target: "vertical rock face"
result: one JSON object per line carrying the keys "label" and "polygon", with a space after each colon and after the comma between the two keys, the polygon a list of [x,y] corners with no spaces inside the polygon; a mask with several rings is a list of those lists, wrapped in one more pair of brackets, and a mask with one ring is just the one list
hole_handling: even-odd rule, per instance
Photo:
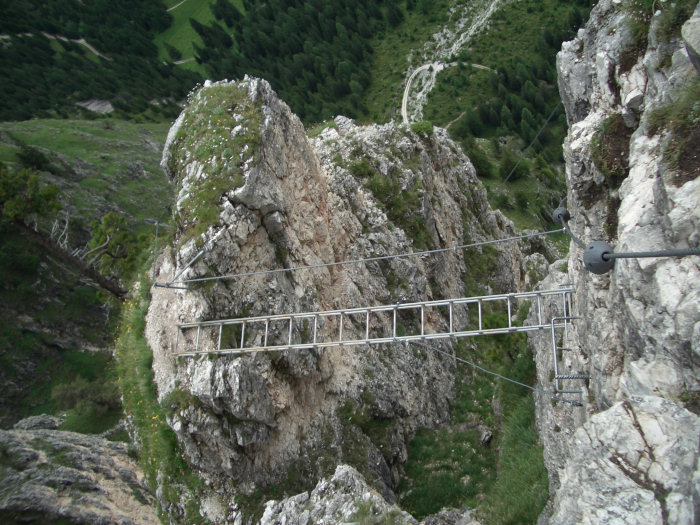
{"label": "vertical rock face", "polygon": [[[542,519],[555,523],[693,523],[700,519],[700,496],[698,492],[698,428],[697,403],[700,380],[700,257],[631,259],[616,260],[614,270],[602,275],[589,274],[582,265],[582,249],[572,242],[569,260],[553,266],[547,286],[567,281],[576,287],[574,314],[582,318],[572,323],[560,359],[560,374],[587,375],[591,380],[562,380],[563,387],[584,392],[569,396],[583,401],[584,409],[541,401],[537,403],[539,431],[543,439],[553,498]],[[564,44],[558,56],[559,84],[570,128],[564,147],[572,231],[586,243],[597,239],[611,243],[617,253],[697,247],[700,241],[700,184],[697,167],[683,156],[698,145],[688,145],[685,134],[698,134],[698,119],[681,133],[675,123],[663,122],[664,111],[681,106],[699,80],[679,33],[669,29],[668,11],[677,7],[666,5],[649,20],[648,37],[635,39],[631,8],[620,1],[601,0],[592,12],[590,21],[574,40]],[[540,383],[552,384],[553,357],[551,337],[534,336]]]}
{"label": "vertical rock face", "polygon": [[[275,273],[189,284],[189,290],[154,287],[146,333],[154,353],[154,371],[161,401],[171,408],[170,422],[191,463],[221,490],[233,510],[232,493],[249,493],[270,483],[311,488],[322,475],[330,476],[338,463],[351,462],[390,501],[407,457],[407,444],[418,426],[433,426],[446,421],[453,390],[452,363],[435,354],[404,345],[298,351],[230,357],[173,358],[175,350],[194,349],[194,337],[177,334],[177,323],[252,315],[314,311],[463,296],[471,265],[481,256],[477,250],[468,262],[459,251],[424,257],[413,257]],[[181,278],[192,279],[314,265],[442,247],[513,234],[511,222],[490,210],[471,163],[441,129],[423,137],[396,123],[362,127],[340,116],[311,140],[301,124],[265,81],[247,78],[241,82],[210,83],[196,93],[170,133],[163,163],[178,189],[176,219],[179,225],[172,250],[158,261],[158,281],[168,281],[184,269]],[[521,250],[515,244],[498,250],[488,284],[478,289],[518,290],[521,279]],[[215,336],[202,331],[199,349],[215,346]],[[445,325],[445,316],[434,314],[425,321],[430,326]],[[399,321],[409,329],[418,321],[409,315]],[[362,327],[350,320],[343,330],[357,332]],[[389,317],[376,320],[386,330]],[[188,265],[201,248],[202,255]]]}

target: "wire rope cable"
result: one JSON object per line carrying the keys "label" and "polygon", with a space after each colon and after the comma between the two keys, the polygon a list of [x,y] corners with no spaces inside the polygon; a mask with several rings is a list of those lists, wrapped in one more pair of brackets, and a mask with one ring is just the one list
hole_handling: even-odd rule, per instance
{"label": "wire rope cable", "polygon": [[571,238],[583,251],[584,266],[591,272],[597,274],[603,274],[613,269],[615,260],[620,259],[670,257],[682,257],[696,255],[700,255],[700,247],[675,249],[629,252],[615,252],[612,246],[603,241],[593,241],[587,245],[573,233],[568,224],[571,217],[563,202],[553,212],[552,216],[555,222],[561,223],[565,231]]}
{"label": "wire rope cable", "polygon": [[181,284],[212,281],[217,280],[225,280],[263,275],[291,272],[303,270],[325,268],[345,265],[356,264],[411,257],[431,255],[438,253],[454,252],[458,250],[516,241],[564,232],[565,228],[540,232],[531,233],[500,239],[496,239],[461,245],[456,245],[452,247],[390,255],[318,264],[286,268],[282,268],[209,277],[205,277],[190,279],[177,280],[184,271],[197,259],[204,253],[202,249],[172,280],[166,283],[156,283],[156,286],[167,287],[177,282]]}
{"label": "wire rope cable", "polygon": [[585,250],[586,248],[586,244],[574,234],[568,224],[568,220],[566,220],[562,217],[560,219],[563,226],[564,230],[571,238],[574,242],[576,244],[581,248]]}
{"label": "wire rope cable", "polygon": [[456,361],[470,366],[484,373],[494,376],[503,380],[530,390],[534,392],[543,394],[554,400],[579,407],[584,405],[580,402],[567,399],[555,395],[545,390],[531,386],[487,369],[477,364],[444,351],[436,347],[425,344],[419,341],[407,341],[410,343],[417,344],[431,350],[455,360]]}
{"label": "wire rope cable", "polygon": [[680,249],[667,250],[630,252],[621,252],[605,253],[601,256],[606,260],[611,260],[625,258],[643,258],[666,257],[681,257],[695,255],[700,255],[700,247],[696,248]]}

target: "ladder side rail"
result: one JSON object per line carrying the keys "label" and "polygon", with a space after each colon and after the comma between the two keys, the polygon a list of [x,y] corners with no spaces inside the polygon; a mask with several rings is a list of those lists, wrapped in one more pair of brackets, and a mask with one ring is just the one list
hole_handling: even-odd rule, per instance
{"label": "ladder side rail", "polygon": [[[479,331],[479,330],[434,333],[421,335],[417,334],[393,337],[382,337],[372,338],[368,341],[362,338],[330,341],[317,341],[316,345],[305,343],[300,343],[253,347],[242,349],[223,349],[217,353],[226,354],[240,354],[270,351],[295,350],[318,348],[324,348],[336,346],[355,346],[373,344],[379,344],[425,340],[446,339],[464,337],[474,337],[482,335],[490,335],[533,331],[551,327],[553,325],[549,324],[544,326],[536,326],[505,328],[496,328]],[[203,351],[181,352],[175,355],[194,355],[212,353]],[[560,323],[555,323],[554,327],[558,328],[564,326]]]}
{"label": "ladder side rail", "polygon": [[[557,290],[550,290],[501,294],[463,298],[407,303],[398,306],[402,309],[418,308],[422,305],[428,307],[447,306],[451,303],[457,305],[475,303],[481,301],[493,301],[533,297],[553,295],[567,296],[573,292],[573,288],[564,288]],[[233,322],[256,322],[288,320],[291,314],[275,314],[264,316],[256,316],[184,323],[179,323],[177,327],[184,328],[217,325],[222,322],[226,323]],[[363,313],[369,309],[372,312],[390,311],[397,305],[378,305],[378,306],[310,312],[305,312],[293,315],[297,316],[328,315],[350,314]]]}
{"label": "ladder side rail", "polygon": [[421,336],[425,335],[425,306],[421,305],[420,309],[421,319]]}
{"label": "ladder side rail", "polygon": [[365,319],[365,340],[367,341],[369,340],[370,326],[370,311],[371,310],[367,309]]}
{"label": "ladder side rail", "polygon": [[480,299],[478,302],[478,329],[480,333],[483,329],[482,308],[482,303]]}
{"label": "ladder side rail", "polygon": [[511,296],[507,296],[507,309],[508,323],[508,327],[511,328],[512,326],[512,311],[511,300]]}

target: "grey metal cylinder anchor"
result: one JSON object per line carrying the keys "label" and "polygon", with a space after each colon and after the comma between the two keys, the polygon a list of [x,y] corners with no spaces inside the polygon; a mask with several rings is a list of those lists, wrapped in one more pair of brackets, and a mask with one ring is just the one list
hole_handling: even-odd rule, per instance
{"label": "grey metal cylinder anchor", "polygon": [[597,274],[603,274],[611,270],[614,266],[614,258],[607,257],[614,252],[612,246],[605,242],[601,241],[593,241],[585,248],[583,256],[585,267],[591,272]]}
{"label": "grey metal cylinder anchor", "polygon": [[572,218],[567,208],[560,206],[555,209],[552,214],[552,217],[555,223],[559,224],[560,223],[566,227],[566,223]]}

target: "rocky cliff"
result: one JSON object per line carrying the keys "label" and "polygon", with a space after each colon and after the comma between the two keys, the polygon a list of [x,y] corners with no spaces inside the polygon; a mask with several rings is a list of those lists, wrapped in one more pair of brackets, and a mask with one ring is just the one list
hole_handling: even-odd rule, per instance
{"label": "rocky cliff", "polygon": [[[170,408],[169,421],[191,464],[200,471],[220,502],[218,519],[239,520],[246,503],[268,494],[272,484],[288,494],[311,489],[322,476],[331,477],[339,464],[351,463],[390,504],[407,456],[407,444],[417,428],[444,424],[453,395],[454,365],[439,355],[402,345],[262,353],[243,356],[200,356],[175,358],[175,352],[195,348],[194,335],[178,334],[177,323],[268,314],[314,311],[463,296],[466,283],[478,291],[513,291],[524,287],[526,261],[520,247],[511,243],[493,252],[491,265],[484,265],[475,249],[467,262],[460,251],[441,254],[188,283],[187,289],[154,287],[145,331],[154,353],[154,369],[160,400]],[[178,227],[172,248],[157,261],[157,281],[166,282],[179,274],[187,280],[327,263],[441,247],[513,234],[512,224],[499,212],[492,212],[470,162],[442,129],[425,129],[419,134],[400,124],[361,126],[340,116],[311,139],[301,124],[265,81],[249,78],[239,82],[208,83],[192,95],[189,104],[171,130],[162,163],[178,189],[176,216]],[[214,348],[216,336],[202,330],[199,349]],[[273,523],[275,509],[294,508],[293,502],[267,507],[266,520]],[[425,321],[430,327],[447,323],[444,315],[432,315]],[[417,323],[415,316],[407,316],[399,321],[408,330]],[[350,320],[343,330],[359,331],[360,325]],[[315,499],[319,487],[301,503]],[[340,480],[356,479],[345,471]],[[377,320],[386,329],[389,317]],[[318,330],[332,331],[330,323]]]}
{"label": "rocky cliff", "polygon": [[156,503],[136,462],[130,457],[125,443],[110,441],[97,435],[86,435],[56,430],[61,420],[51,416],[43,415],[20,420],[12,430],[0,430],[0,517],[3,523],[61,523],[92,524],[96,523],[149,524],[157,522]]}
{"label": "rocky cliff", "polygon": [[[598,276],[583,269],[581,248],[572,241],[569,259],[553,265],[545,286],[568,282],[576,288],[572,314],[581,317],[571,323],[566,339],[562,334],[557,346],[568,348],[558,354],[559,374],[584,375],[591,379],[562,379],[562,388],[582,392],[568,396],[584,403],[580,409],[538,400],[538,428],[545,447],[545,460],[549,470],[552,498],[540,521],[554,523],[697,523],[700,518],[700,487],[698,398],[700,389],[700,257],[631,259],[618,259],[610,272]],[[571,231],[585,242],[601,240],[612,244],[616,253],[698,247],[700,215],[698,71],[689,59],[697,52],[698,9],[680,34],[681,24],[687,19],[689,2],[660,3],[655,14],[645,12],[638,3],[601,0],[576,38],[564,44],[558,56],[559,84],[570,128],[564,145]],[[555,354],[550,335],[533,336],[540,383],[552,384]]]}

